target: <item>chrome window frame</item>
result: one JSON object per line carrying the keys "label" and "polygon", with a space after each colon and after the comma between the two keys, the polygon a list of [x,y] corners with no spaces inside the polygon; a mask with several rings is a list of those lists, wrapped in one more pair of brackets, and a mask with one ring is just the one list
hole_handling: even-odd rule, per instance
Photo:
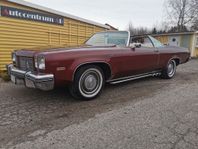
{"label": "chrome window frame", "polygon": [[[128,47],[129,47],[130,43],[130,31],[102,31],[103,32],[98,32],[93,34],[90,38],[85,41],[84,44],[86,44],[86,42],[96,34],[98,33],[102,33],[115,32],[115,33],[118,32],[117,33],[121,32],[125,32],[128,33],[128,38],[127,42],[125,46]],[[118,44],[117,46],[119,46]]]}

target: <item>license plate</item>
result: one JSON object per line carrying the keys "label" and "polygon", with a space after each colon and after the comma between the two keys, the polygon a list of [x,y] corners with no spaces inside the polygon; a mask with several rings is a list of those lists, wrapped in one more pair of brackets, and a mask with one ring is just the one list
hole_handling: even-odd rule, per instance
{"label": "license plate", "polygon": [[11,81],[14,83],[16,83],[16,77],[12,75],[11,76]]}
{"label": "license plate", "polygon": [[17,79],[16,77],[16,84],[19,85],[24,85],[24,80],[22,79]]}
{"label": "license plate", "polygon": [[35,88],[34,82],[28,79],[25,79],[25,81],[26,87],[33,88]]}

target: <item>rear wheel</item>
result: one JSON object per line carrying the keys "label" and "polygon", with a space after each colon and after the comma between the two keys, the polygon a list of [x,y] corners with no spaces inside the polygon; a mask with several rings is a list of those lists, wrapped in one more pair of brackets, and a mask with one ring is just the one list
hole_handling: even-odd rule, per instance
{"label": "rear wheel", "polygon": [[162,77],[168,79],[169,79],[173,78],[176,72],[176,66],[177,68],[176,61],[174,60],[170,60],[167,65],[166,67],[162,72]]}
{"label": "rear wheel", "polygon": [[74,80],[71,86],[70,87],[70,92],[73,97],[79,99],[90,100],[98,96],[101,92],[103,88],[104,84],[104,76],[103,72],[100,67],[93,65],[90,65],[79,68],[77,71],[75,75]]}

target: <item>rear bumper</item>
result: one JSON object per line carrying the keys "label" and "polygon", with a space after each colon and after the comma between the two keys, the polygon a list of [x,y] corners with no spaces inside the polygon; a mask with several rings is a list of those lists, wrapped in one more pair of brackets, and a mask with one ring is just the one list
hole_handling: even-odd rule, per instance
{"label": "rear bumper", "polygon": [[35,88],[46,91],[52,90],[54,87],[54,75],[52,74],[34,74],[34,73],[21,70],[20,70],[16,68],[11,64],[9,65],[7,65],[7,69],[9,76],[10,74],[11,79],[14,84],[18,84],[18,85],[22,84],[29,88]]}

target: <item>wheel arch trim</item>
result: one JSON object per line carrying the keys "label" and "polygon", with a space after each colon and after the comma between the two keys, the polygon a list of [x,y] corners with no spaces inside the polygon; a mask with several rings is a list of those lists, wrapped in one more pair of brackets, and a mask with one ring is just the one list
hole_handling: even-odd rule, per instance
{"label": "wheel arch trim", "polygon": [[166,65],[172,60],[177,60],[175,59],[179,60],[179,63],[176,65],[179,65],[181,61],[181,60],[182,59],[177,56],[173,56],[173,57],[169,59],[167,64]]}
{"label": "wheel arch trim", "polygon": [[111,72],[110,77],[111,78],[113,74],[112,73],[112,68],[110,64],[108,62],[104,61],[87,61],[89,62],[85,62],[77,65],[76,66],[73,72],[72,77],[72,82],[74,79],[74,75],[75,77],[76,72],[78,69],[79,68],[83,66],[84,65],[91,64],[95,65],[93,64],[99,64],[97,63],[101,64],[105,64],[108,65],[109,69],[110,67],[110,74]]}
{"label": "wheel arch trim", "polygon": [[[178,59],[180,62],[180,58],[176,56],[175,56],[173,57],[172,57],[168,60],[163,69],[166,69],[169,63],[173,60],[175,61],[177,67],[177,63],[176,63],[175,59]],[[178,65],[179,65],[179,64],[178,63]]]}

